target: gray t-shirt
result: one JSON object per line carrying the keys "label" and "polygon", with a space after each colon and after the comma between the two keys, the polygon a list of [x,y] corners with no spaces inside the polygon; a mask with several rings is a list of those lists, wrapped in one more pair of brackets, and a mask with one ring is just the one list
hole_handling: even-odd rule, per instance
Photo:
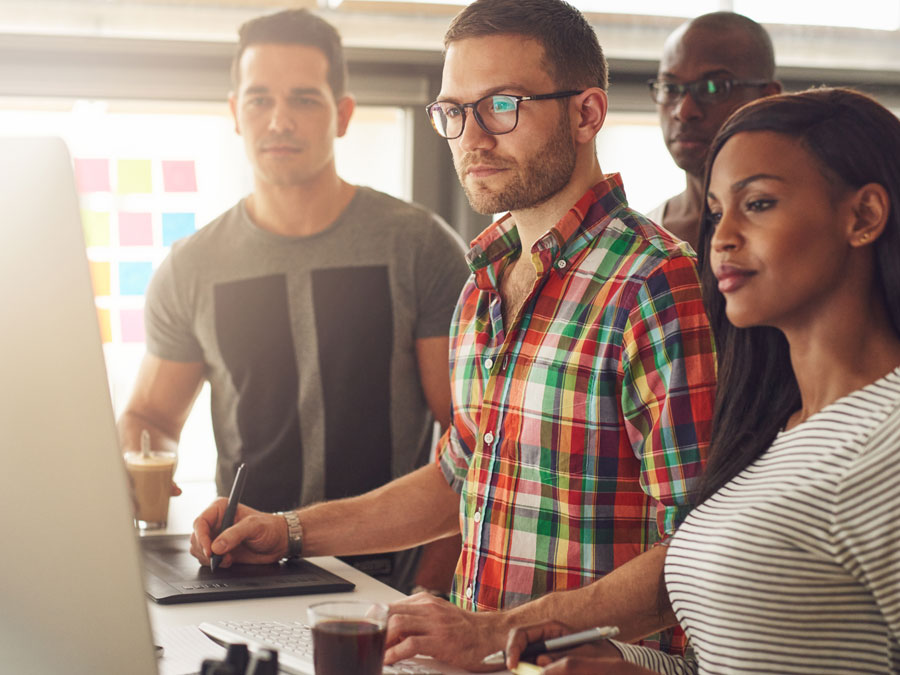
{"label": "gray t-shirt", "polygon": [[190,237],[176,243],[149,285],[145,312],[148,351],[163,359],[182,362],[204,362],[211,387],[211,410],[218,455],[216,478],[218,494],[227,494],[238,464],[246,461],[249,472],[242,502],[265,511],[284,510],[322,500],[359,494],[406,473],[428,461],[434,423],[421,386],[415,348],[416,339],[447,335],[452,311],[469,272],[461,240],[442,220],[424,209],[361,186],[345,210],[328,229],[307,237],[285,237],[263,230],[251,222],[242,201]]}

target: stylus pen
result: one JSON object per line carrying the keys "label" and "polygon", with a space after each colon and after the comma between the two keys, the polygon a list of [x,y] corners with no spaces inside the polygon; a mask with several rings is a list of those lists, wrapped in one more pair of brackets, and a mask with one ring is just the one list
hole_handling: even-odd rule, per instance
{"label": "stylus pen", "polygon": [[[234,524],[234,519],[237,507],[242,495],[246,477],[245,463],[241,463],[237,470],[219,532],[219,534],[229,528]],[[211,571],[215,571],[221,562],[223,556],[218,554],[212,553],[210,560],[210,565]]]}
{"label": "stylus pen", "polygon": [[[537,642],[529,643],[520,654],[520,659],[527,660],[548,652],[564,650],[605,639],[614,638],[619,632],[618,627],[595,627],[581,632]],[[506,659],[505,651],[498,651],[484,658],[482,663],[486,665],[502,665]]]}

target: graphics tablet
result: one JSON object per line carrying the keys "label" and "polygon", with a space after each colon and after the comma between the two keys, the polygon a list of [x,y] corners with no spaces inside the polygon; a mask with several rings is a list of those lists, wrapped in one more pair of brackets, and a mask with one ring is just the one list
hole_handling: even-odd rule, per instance
{"label": "graphics tablet", "polygon": [[214,572],[199,563],[190,553],[189,535],[159,535],[141,537],[140,542],[144,566],[144,585],[147,595],[159,604],[169,604],[244,598],[343,592],[354,590],[354,584],[306,560],[301,560],[263,565],[235,564],[228,568],[219,568]]}

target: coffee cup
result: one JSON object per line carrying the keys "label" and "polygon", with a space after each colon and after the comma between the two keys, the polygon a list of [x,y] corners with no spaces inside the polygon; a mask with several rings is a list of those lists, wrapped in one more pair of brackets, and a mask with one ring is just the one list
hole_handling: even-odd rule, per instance
{"label": "coffee cup", "polygon": [[125,454],[126,467],[131,478],[135,504],[135,525],[143,530],[161,529],[166,527],[169,503],[177,457],[175,452],[151,451],[146,453],[138,452],[129,452]]}
{"label": "coffee cup", "polygon": [[313,656],[315,675],[345,675],[350,672],[359,675],[381,675],[385,646],[388,609],[386,605],[375,603],[351,601],[317,603],[307,609],[313,637]]}

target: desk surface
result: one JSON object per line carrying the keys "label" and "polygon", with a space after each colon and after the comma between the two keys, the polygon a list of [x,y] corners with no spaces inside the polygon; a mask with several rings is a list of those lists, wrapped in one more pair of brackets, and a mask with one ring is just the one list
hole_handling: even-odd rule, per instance
{"label": "desk surface", "polygon": [[[325,594],[205,602],[170,605],[160,605],[148,600],[148,606],[151,623],[156,633],[183,626],[226,620],[254,620],[307,621],[306,610],[309,605],[331,599],[362,599],[387,603],[403,598],[403,594],[332,557],[309,558],[314,563],[347,579],[357,585],[355,591],[349,593]],[[165,533],[190,533],[193,520],[215,496],[212,486],[208,484],[182,484],[184,494],[170,501],[169,526]]]}

